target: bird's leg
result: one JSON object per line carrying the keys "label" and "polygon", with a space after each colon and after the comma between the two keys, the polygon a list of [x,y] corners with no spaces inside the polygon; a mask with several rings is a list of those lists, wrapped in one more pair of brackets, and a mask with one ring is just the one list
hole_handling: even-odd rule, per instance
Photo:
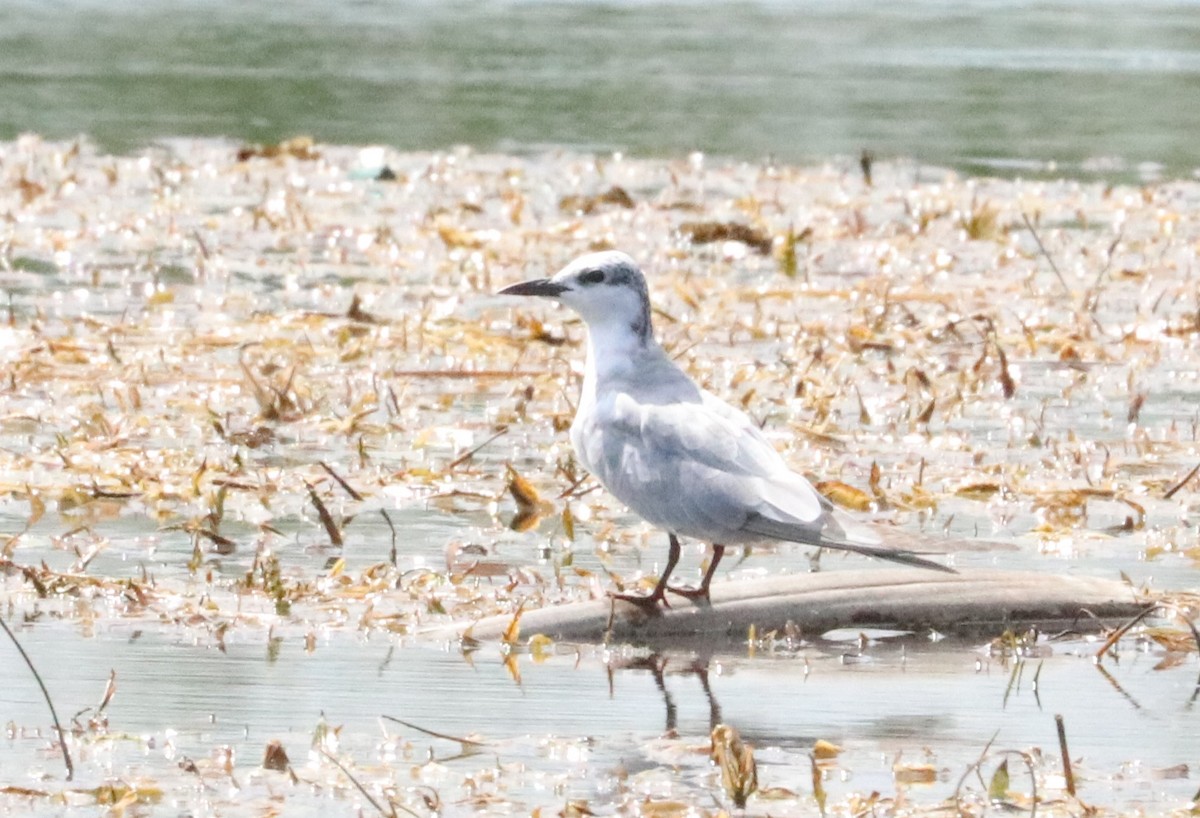
{"label": "bird's leg", "polygon": [[690,588],[668,587],[668,591],[686,598],[707,600],[709,596],[709,587],[725,551],[724,545],[714,543],[711,560],[698,588]]}
{"label": "bird's leg", "polygon": [[631,602],[647,608],[654,608],[660,603],[665,607],[670,607],[666,600],[665,594],[669,577],[680,559],[681,553],[681,548],[677,538],[674,534],[669,534],[669,540],[670,544],[667,564],[658,581],[654,590],[649,594],[609,593],[612,598]]}

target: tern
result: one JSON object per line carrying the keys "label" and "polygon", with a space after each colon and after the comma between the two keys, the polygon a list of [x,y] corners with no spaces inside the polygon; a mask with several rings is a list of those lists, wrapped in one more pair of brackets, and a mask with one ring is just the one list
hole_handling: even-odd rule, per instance
{"label": "tern", "polygon": [[[954,570],[911,552],[887,547],[873,530],[838,510],[801,475],[792,470],[750,417],[698,386],[665,352],[654,337],[648,288],[642,271],[630,256],[620,251],[604,251],[581,256],[550,278],[525,281],[500,290],[500,295],[537,296],[553,299],[578,313],[587,326],[587,358],[582,390],[570,434],[578,462],[614,496],[644,520],[668,533],[670,547],[666,566],[650,594],[615,593],[611,596],[648,607],[667,606],[666,592],[707,601],[710,584],[727,546],[783,541],[854,552],[889,561],[947,572]],[[713,544],[712,556],[698,588],[681,588],[667,584],[681,554],[680,536]]]}

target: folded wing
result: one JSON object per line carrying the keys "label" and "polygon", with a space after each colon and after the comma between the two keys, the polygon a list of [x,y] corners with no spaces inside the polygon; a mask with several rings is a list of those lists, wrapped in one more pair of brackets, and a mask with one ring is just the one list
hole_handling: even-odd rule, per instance
{"label": "folded wing", "polygon": [[705,392],[697,402],[644,403],[622,392],[584,435],[588,463],[609,491],[647,521],[680,535],[728,545],[774,539],[849,551],[895,562],[944,571],[953,571],[912,552],[888,548],[872,530],[835,511],[805,478],[792,471],[755,424],[744,414]]}

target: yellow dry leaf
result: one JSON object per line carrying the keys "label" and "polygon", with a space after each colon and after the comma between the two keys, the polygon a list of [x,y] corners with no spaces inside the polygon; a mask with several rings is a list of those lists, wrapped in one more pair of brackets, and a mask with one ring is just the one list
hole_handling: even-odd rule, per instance
{"label": "yellow dry leaf", "polygon": [[911,491],[901,494],[899,502],[894,503],[904,509],[909,510],[936,509],[937,505],[937,498],[921,486],[914,486]]}
{"label": "yellow dry leaf", "polygon": [[842,751],[842,747],[822,739],[818,739],[815,743],[812,752],[815,758],[819,760],[824,760],[836,758]]}
{"label": "yellow dry leaf", "polygon": [[739,809],[744,808],[748,799],[757,789],[757,772],[752,746],[743,743],[737,730],[727,725],[716,725],[711,734],[711,757],[721,771],[722,784],[728,796]]}
{"label": "yellow dry leaf", "polygon": [[961,486],[955,490],[955,495],[968,499],[980,501],[986,501],[1001,490],[1000,483],[988,481],[968,484]]}
{"label": "yellow dry leaf", "polygon": [[504,665],[510,676],[517,685],[521,685],[522,679],[519,666],[518,658],[516,653],[510,653],[504,657]]}
{"label": "yellow dry leaf", "polygon": [[1189,652],[1197,650],[1197,645],[1190,631],[1164,627],[1150,627],[1145,630],[1145,635],[1152,639],[1161,646],[1172,652]]}
{"label": "yellow dry leaf", "polygon": [[510,645],[514,645],[518,642],[520,633],[520,626],[519,624],[525,603],[521,602],[518,606],[509,625],[506,628],[502,636],[503,643]]}
{"label": "yellow dry leaf", "polygon": [[684,285],[679,279],[674,280],[674,290],[677,296],[691,309],[695,311],[700,310],[701,306],[700,301],[693,289]]}
{"label": "yellow dry leaf", "polygon": [[441,221],[437,226],[437,233],[448,248],[456,248],[481,249],[485,243],[485,238],[479,232],[464,230]]}
{"label": "yellow dry leaf", "polygon": [[539,663],[543,662],[551,657],[551,652],[554,642],[550,637],[539,633],[532,636],[528,641],[528,646],[532,657],[535,662]]}
{"label": "yellow dry leaf", "polygon": [[872,498],[864,492],[852,486],[836,480],[819,481],[815,487],[831,501],[837,505],[847,509],[862,512],[871,510]]}
{"label": "yellow dry leaf", "polygon": [[66,364],[87,364],[90,360],[86,351],[74,345],[68,344],[57,343],[49,345],[55,360],[59,363]]}
{"label": "yellow dry leaf", "polygon": [[27,496],[30,506],[30,512],[26,524],[27,527],[33,527],[42,518],[45,512],[45,503],[37,493],[29,490],[27,486]]}
{"label": "yellow dry leaf", "polygon": [[773,800],[778,801],[795,799],[800,796],[794,791],[784,787],[770,787],[764,788],[760,787],[756,793],[756,799],[761,800]]}
{"label": "yellow dry leaf", "polygon": [[17,187],[21,194],[23,203],[27,205],[46,192],[46,188],[39,183],[29,180],[22,175],[17,182]]}
{"label": "yellow dry leaf", "polygon": [[852,342],[864,343],[871,340],[874,336],[874,332],[869,326],[862,324],[857,324],[850,327],[847,331],[848,339]]}
{"label": "yellow dry leaf", "polygon": [[998,209],[988,203],[982,203],[977,205],[973,203],[971,212],[960,218],[960,226],[971,240],[998,240],[1003,237],[1005,228],[1000,222]]}
{"label": "yellow dry leaf", "polygon": [[517,532],[525,532],[537,528],[544,516],[535,509],[533,510],[519,510],[512,520],[509,525],[510,529]]}
{"label": "yellow dry leaf", "polygon": [[737,241],[745,244],[764,256],[772,251],[773,239],[768,233],[745,224],[732,222],[685,222],[679,225],[679,232],[696,244],[704,244],[716,242]]}
{"label": "yellow dry leaf", "polygon": [[898,764],[893,767],[894,778],[897,783],[918,784],[931,784],[936,782],[938,773],[937,768],[928,764],[914,764],[910,765]]}
{"label": "yellow dry leaf", "polygon": [[638,805],[638,814],[646,818],[681,818],[695,814],[692,803],[670,800],[647,800]]}
{"label": "yellow dry leaf", "polygon": [[505,464],[509,477],[508,490],[517,504],[518,510],[523,513],[529,513],[537,511],[544,503],[534,487],[509,464]]}
{"label": "yellow dry leaf", "polygon": [[565,505],[561,516],[564,532],[568,540],[573,542],[575,540],[574,517],[569,504]]}

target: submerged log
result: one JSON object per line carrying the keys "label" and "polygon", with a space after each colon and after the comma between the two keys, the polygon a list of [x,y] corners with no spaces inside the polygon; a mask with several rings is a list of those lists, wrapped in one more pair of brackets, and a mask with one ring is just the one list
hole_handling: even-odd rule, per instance
{"label": "submerged log", "polygon": [[[760,634],[789,627],[811,638],[834,628],[883,628],[916,631],[933,630],[953,636],[997,635],[1006,628],[1060,629],[1078,621],[1081,628],[1092,628],[1092,616],[1107,620],[1124,619],[1145,607],[1126,583],[1092,577],[1058,576],[1032,572],[973,570],[950,574],[887,568],[788,575],[714,583],[709,601],[696,601],[668,594],[669,609],[648,610],[632,603],[608,599],[566,604],[523,612],[519,625],[523,638],[538,633],[563,641],[590,642],[613,641],[653,645],[689,645],[704,640],[743,640],[752,624]],[[438,632],[445,637],[468,635],[478,640],[498,640],[512,624],[512,616],[494,616]]]}

